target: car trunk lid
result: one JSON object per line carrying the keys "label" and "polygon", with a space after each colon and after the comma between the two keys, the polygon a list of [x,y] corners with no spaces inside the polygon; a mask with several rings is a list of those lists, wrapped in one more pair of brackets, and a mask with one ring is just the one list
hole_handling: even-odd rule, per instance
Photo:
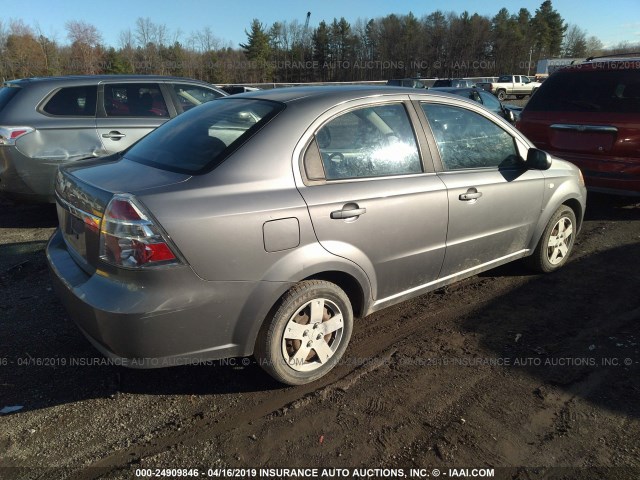
{"label": "car trunk lid", "polygon": [[529,111],[525,108],[522,114],[518,127],[524,134],[540,148],[554,153],[562,157],[564,152],[570,153],[587,154],[594,159],[606,160],[612,158],[619,160],[628,159],[637,161],[640,141],[640,121],[626,113],[588,113],[566,112],[561,115],[537,111]]}
{"label": "car trunk lid", "polygon": [[[135,194],[144,191],[186,181],[191,176],[183,174],[161,170],[115,156],[110,159],[102,159],[76,163],[69,166],[60,168],[56,179],[55,192],[59,227],[71,255],[79,266],[88,273],[93,273],[100,263],[100,229],[102,217],[109,202],[116,193],[128,193]],[[127,191],[123,192],[120,187],[126,179]]]}
{"label": "car trunk lid", "polygon": [[613,148],[618,135],[618,130],[615,126],[606,124],[602,125],[578,123],[555,123],[550,125],[548,134],[549,138],[549,143],[552,149],[558,151],[590,152],[599,153],[610,152]]}

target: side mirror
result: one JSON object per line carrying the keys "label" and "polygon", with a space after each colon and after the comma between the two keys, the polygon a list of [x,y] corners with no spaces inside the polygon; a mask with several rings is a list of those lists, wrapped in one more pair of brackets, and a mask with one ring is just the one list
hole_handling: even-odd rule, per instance
{"label": "side mirror", "polygon": [[513,111],[505,108],[503,107],[504,108],[505,116],[508,121],[513,124],[515,123],[515,116]]}
{"label": "side mirror", "polygon": [[526,161],[526,165],[528,169],[545,170],[549,169],[552,163],[551,156],[547,152],[534,148],[529,148]]}

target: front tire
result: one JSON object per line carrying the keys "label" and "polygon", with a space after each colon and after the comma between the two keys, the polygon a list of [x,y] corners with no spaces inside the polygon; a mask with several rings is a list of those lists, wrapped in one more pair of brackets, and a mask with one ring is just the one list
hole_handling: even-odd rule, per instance
{"label": "front tire", "polygon": [[567,261],[572,250],[577,232],[577,226],[575,214],[572,209],[565,205],[561,205],[556,211],[549,221],[533,254],[527,259],[530,267],[538,272],[547,273],[552,272],[562,267]]}
{"label": "front tire", "polygon": [[524,99],[525,95],[516,95],[516,98],[519,100]]}
{"label": "front tire", "polygon": [[339,362],[347,347],[353,327],[353,313],[351,304],[346,294],[336,284],[319,280],[302,281],[293,287],[281,298],[272,315],[265,320],[258,337],[254,355],[263,369],[280,382],[290,385],[301,385],[317,380],[326,374]]}

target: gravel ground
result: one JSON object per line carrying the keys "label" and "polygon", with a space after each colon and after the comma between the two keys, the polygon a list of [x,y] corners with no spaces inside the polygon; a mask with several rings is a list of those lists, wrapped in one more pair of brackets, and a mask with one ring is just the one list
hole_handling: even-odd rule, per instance
{"label": "gravel ground", "polygon": [[[344,469],[371,478],[389,478],[396,470],[375,472],[370,469],[398,469],[417,478],[434,478],[434,468],[444,477],[471,478],[472,469],[493,469],[497,479],[583,478],[640,479],[640,274],[640,203],[635,199],[590,195],[586,220],[570,263],[562,270],[552,275],[532,275],[517,262],[357,320],[346,360],[335,371],[312,385],[285,388],[269,379],[256,364],[237,360],[209,365],[142,371],[109,365],[75,328],[52,291],[43,250],[57,222],[52,206],[20,206],[0,202],[0,408],[15,406],[21,409],[0,416],[0,478],[141,478],[139,469],[198,469],[199,476],[249,476],[243,471],[220,472],[215,469],[304,468]],[[263,473],[262,478],[294,477],[283,471]],[[175,479],[189,471],[159,471]]]}

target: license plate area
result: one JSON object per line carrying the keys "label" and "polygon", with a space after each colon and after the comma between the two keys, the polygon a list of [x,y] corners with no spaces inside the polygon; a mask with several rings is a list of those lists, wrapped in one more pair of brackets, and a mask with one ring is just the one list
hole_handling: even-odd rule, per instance
{"label": "license plate area", "polygon": [[96,217],[71,206],[67,209],[58,202],[57,205],[57,210],[60,228],[69,252],[79,266],[88,272],[94,270],[90,265],[94,265],[97,260],[99,244],[99,218]]}
{"label": "license plate area", "polygon": [[86,252],[85,225],[82,219],[70,213],[67,213],[64,231],[64,237],[68,245],[74,249],[79,255],[86,259]]}

